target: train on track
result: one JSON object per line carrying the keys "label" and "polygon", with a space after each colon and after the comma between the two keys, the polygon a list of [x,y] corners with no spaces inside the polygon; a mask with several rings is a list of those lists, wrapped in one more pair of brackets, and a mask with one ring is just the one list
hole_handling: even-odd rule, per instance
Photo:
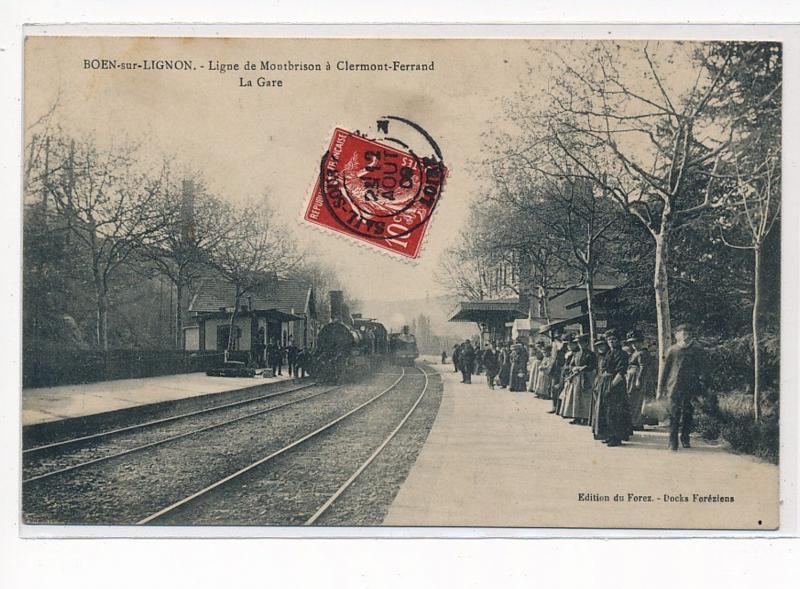
{"label": "train on track", "polygon": [[412,366],[418,356],[418,350],[415,335],[409,332],[408,326],[404,326],[400,333],[394,333],[389,336],[389,351],[392,358],[395,363],[406,366]]}
{"label": "train on track", "polygon": [[350,314],[343,302],[341,291],[331,291],[331,322],[322,327],[317,336],[316,347],[313,353],[310,373],[316,378],[323,381],[338,382],[349,377],[356,377],[376,368],[381,363],[387,361],[404,365],[413,365],[414,359],[418,356],[415,337],[405,325],[401,333],[389,333],[383,324],[374,319],[365,318],[360,314]]}

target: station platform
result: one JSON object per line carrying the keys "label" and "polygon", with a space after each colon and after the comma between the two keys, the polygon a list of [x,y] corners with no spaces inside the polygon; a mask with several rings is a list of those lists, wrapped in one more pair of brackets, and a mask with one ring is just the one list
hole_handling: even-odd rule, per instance
{"label": "station platform", "polygon": [[[748,456],[732,454],[721,444],[711,445],[693,437],[692,448],[673,452],[668,449],[668,435],[664,428],[635,433],[630,442],[613,449],[594,439],[588,426],[569,425],[569,420],[548,413],[552,402],[538,399],[532,394],[488,389],[483,375],[473,376],[471,385],[462,384],[452,365],[437,362],[429,364],[442,373],[444,388],[440,409],[422,451],[388,511],[383,525],[399,526],[578,527],[774,529],[778,524],[779,467]],[[718,496],[733,497],[733,502],[714,501]]]}
{"label": "station platform", "polygon": [[63,420],[158,403],[238,390],[291,379],[285,370],[284,376],[244,378],[210,377],[202,372],[133,379],[127,379],[81,384],[26,389],[22,389],[22,426],[26,426]]}

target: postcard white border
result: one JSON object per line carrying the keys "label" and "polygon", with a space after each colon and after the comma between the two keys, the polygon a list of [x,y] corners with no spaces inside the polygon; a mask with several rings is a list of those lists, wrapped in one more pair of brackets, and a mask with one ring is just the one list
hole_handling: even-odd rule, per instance
{"label": "postcard white border", "polygon": [[[361,576],[321,570],[310,577],[322,581],[347,578],[360,587],[370,575],[403,570],[403,566],[382,566],[395,554],[416,560],[415,571],[382,586],[424,585],[426,581],[488,581],[521,579],[510,574],[513,563],[533,559],[532,550],[539,554],[539,580],[545,583],[569,577],[571,587],[586,583],[603,586],[599,580],[610,567],[596,562],[624,551],[629,568],[614,579],[616,587],[624,579],[640,580],[650,588],[671,584],[670,563],[680,557],[693,583],[729,587],[747,581],[747,558],[755,553],[761,566],[758,581],[772,587],[783,586],[781,557],[794,546],[768,540],[798,535],[798,426],[800,419],[797,337],[800,313],[791,296],[800,285],[791,265],[800,253],[798,234],[790,229],[800,218],[800,199],[792,197],[798,187],[800,140],[791,130],[800,128],[798,110],[800,39],[797,26],[781,25],[505,25],[389,25],[378,34],[369,34],[374,25],[344,25],[335,31],[331,25],[183,25],[107,25],[89,30],[86,25],[48,26],[35,34],[125,34],[166,36],[201,35],[245,37],[264,36],[522,37],[571,38],[617,36],[621,38],[741,38],[783,41],[785,50],[784,147],[785,171],[783,250],[783,282],[782,321],[781,530],[774,532],[607,530],[568,530],[540,529],[527,531],[481,528],[446,528],[440,534],[414,532],[419,528],[373,528],[337,530],[336,537],[409,538],[421,537],[474,538],[705,538],[677,546],[669,542],[594,544],[558,541],[521,547],[518,543],[499,541],[490,544],[448,543],[448,547],[423,541],[402,544],[402,551],[364,540],[335,545],[325,542],[283,545],[280,540],[227,544],[224,550],[232,565],[260,555],[265,565],[286,558],[297,565],[325,551],[328,564],[340,563],[356,550],[366,557]],[[361,20],[362,2],[338,2],[327,11],[297,12],[297,1],[290,12],[283,9],[252,11],[253,3],[230,0],[215,10],[193,2],[178,10],[159,1],[140,2],[130,8],[101,6],[99,2],[84,2],[97,10],[80,12],[75,6],[55,8],[48,2],[27,2],[27,11],[17,11],[25,22],[56,22],[66,20],[146,21],[247,20]],[[694,21],[747,20],[765,22],[788,18],[798,22],[798,9],[783,3],[733,1],[722,6],[686,1],[643,7],[624,2],[584,3],[570,14],[559,6],[527,12],[518,5],[505,22],[524,20],[553,21],[577,20],[674,21],[677,14],[691,14]],[[0,504],[3,539],[2,560],[15,558],[4,548],[13,544],[15,557],[25,554],[32,569],[16,572],[16,579],[31,587],[63,579],[58,568],[80,563],[83,543],[54,544],[46,539],[36,543],[52,560],[33,558],[30,543],[9,541],[18,531],[15,526],[19,511],[19,406],[7,401],[0,408],[0,430],[3,452]],[[14,196],[20,193],[20,84],[7,83],[0,88],[0,99],[6,115],[0,122],[3,159],[0,174],[8,195],[2,220],[5,239],[2,258],[6,276],[18,276],[20,253],[19,211]],[[4,23],[0,54],[5,80],[21,80],[21,20],[12,18]],[[150,538],[244,538],[263,537],[258,528],[161,528],[145,530]],[[456,2],[431,2],[438,10],[403,11],[421,21],[445,21],[455,16],[464,21],[498,19],[494,6],[482,13]],[[145,551],[141,542],[118,540],[110,544],[96,544],[93,572],[111,574],[124,554],[134,558]],[[219,543],[213,543],[200,550],[195,542],[175,541],[167,546],[157,540],[146,545],[165,553],[150,564],[156,574],[174,565],[173,549],[183,557],[196,551],[212,560]],[[1,379],[5,393],[19,389],[19,359],[11,351],[19,348],[19,333],[6,333]],[[83,538],[130,538],[129,528],[84,528]],[[6,281],[3,291],[9,309],[19,302],[19,279]],[[444,565],[447,553],[459,557],[459,568],[439,579],[437,559]],[[230,582],[230,571],[223,571],[204,578],[190,574],[199,584]],[[271,538],[296,538],[297,528],[267,528]],[[743,537],[767,538],[749,548],[723,540]],[[708,560],[696,549],[711,545],[726,562]],[[371,12],[376,20],[397,18],[397,10]],[[588,566],[568,565],[559,555],[566,551]],[[59,528],[39,528],[42,538],[60,537]],[[117,586],[134,586],[139,574],[117,580]],[[302,537],[324,537],[317,529]],[[531,577],[522,578],[525,587],[531,585]],[[84,574],[83,580],[102,576]]]}

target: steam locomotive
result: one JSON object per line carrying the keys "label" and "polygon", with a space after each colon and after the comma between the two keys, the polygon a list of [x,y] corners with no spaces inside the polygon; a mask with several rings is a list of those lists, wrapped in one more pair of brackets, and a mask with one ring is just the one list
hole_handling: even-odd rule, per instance
{"label": "steam locomotive", "polygon": [[376,367],[377,363],[385,359],[388,351],[388,334],[384,325],[373,319],[365,318],[360,314],[350,314],[341,291],[331,291],[331,322],[325,325],[319,332],[313,358],[311,370],[312,375],[323,381],[338,382],[346,378],[360,375]]}
{"label": "steam locomotive", "polygon": [[394,362],[401,365],[413,365],[415,360],[419,356],[415,336],[409,332],[408,326],[404,326],[402,332],[390,334],[389,339],[389,351]]}

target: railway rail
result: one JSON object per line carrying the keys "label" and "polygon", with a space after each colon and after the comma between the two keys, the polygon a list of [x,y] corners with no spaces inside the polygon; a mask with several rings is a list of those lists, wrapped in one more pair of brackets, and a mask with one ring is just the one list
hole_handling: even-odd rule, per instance
{"label": "railway rail", "polygon": [[[237,481],[241,481],[247,473],[252,473],[256,469],[280,458],[293,459],[286,455],[294,450],[298,451],[310,442],[340,425],[346,420],[370,407],[396,389],[408,374],[403,367],[400,377],[388,387],[369,398],[363,403],[275,451],[226,476],[198,491],[161,509],[137,522],[140,525],[155,523],[177,518],[179,522],[183,511],[192,509],[192,505],[202,499],[214,503],[218,501],[217,495],[209,497],[213,492],[226,494],[226,487]],[[418,368],[424,380],[421,392],[417,393],[410,408],[404,408],[401,419],[387,435],[382,435],[379,443],[366,459],[359,462],[353,473],[342,484],[336,484],[335,489],[320,506],[318,501],[312,515],[302,522],[306,525],[314,525],[342,496],[378,457],[407,422],[419,405],[429,388],[429,375],[424,369]],[[240,482],[240,486],[247,487],[247,484]],[[237,501],[232,503],[240,505]]]}
{"label": "railway rail", "polygon": [[[98,432],[32,448],[25,456],[46,459],[35,466],[51,469],[39,474],[28,467],[23,485],[23,512],[26,523],[188,524],[218,523],[318,525],[325,522],[360,521],[378,523],[425,439],[441,395],[429,395],[429,372],[424,368],[398,368],[374,373],[367,382],[336,385],[302,394],[317,382],[242,400]],[[303,397],[284,399],[273,399],[295,391]],[[275,411],[269,419],[252,419]],[[259,401],[271,404],[263,407],[252,406]],[[325,395],[340,388],[342,395]]]}
{"label": "railway rail", "polygon": [[313,381],[303,385],[267,394],[223,404],[190,412],[144,422],[114,429],[31,447],[22,449],[23,456],[29,455],[53,449],[133,431],[199,415],[256,402],[305,389],[317,384]]}
{"label": "railway rail", "polygon": [[[52,470],[22,479],[23,486],[58,475],[95,465],[99,463],[126,456],[194,435],[252,418],[332,392],[341,387],[331,386],[319,392],[253,412],[170,436],[120,451]],[[71,439],[56,443],[30,448],[29,452],[48,450],[116,435],[142,430],[159,425],[188,419],[224,410],[237,408],[309,388],[316,383],[311,383],[285,390],[191,412],[134,425]]]}

